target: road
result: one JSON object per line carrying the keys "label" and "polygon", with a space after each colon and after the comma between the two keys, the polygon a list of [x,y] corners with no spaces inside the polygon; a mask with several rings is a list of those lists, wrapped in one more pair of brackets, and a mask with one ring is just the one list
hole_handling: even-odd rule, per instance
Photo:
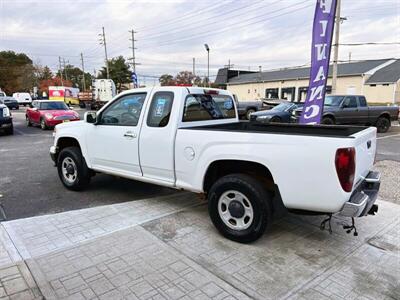
{"label": "road", "polygon": [[[25,127],[25,111],[22,107],[19,111],[13,111],[15,132],[14,136],[0,136],[0,200],[4,208],[8,220],[65,211],[82,208],[123,202],[168,194],[176,192],[175,190],[101,174],[96,175],[88,189],[82,192],[73,192],[65,189],[58,178],[57,171],[53,166],[48,153],[49,148],[53,141],[52,130],[44,131],[37,127]],[[400,127],[393,127],[387,134],[379,134],[377,160],[393,160],[400,161]],[[82,118],[85,111],[77,108]]]}

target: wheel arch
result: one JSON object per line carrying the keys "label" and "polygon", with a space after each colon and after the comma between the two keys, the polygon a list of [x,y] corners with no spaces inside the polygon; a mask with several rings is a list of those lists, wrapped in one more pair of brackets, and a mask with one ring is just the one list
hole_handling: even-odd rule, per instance
{"label": "wheel arch", "polygon": [[57,141],[56,148],[57,146],[56,160],[55,160],[57,163],[58,156],[61,151],[65,148],[70,147],[78,147],[82,154],[82,148],[77,138],[73,137],[65,136],[63,137],[59,137]]}

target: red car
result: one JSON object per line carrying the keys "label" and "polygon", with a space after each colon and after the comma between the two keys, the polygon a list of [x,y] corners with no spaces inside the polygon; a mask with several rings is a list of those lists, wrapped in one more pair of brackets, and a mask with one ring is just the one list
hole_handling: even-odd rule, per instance
{"label": "red car", "polygon": [[71,109],[62,101],[36,100],[35,99],[30,107],[26,110],[26,122],[27,126],[38,125],[44,130],[53,127],[62,122],[75,121],[80,120],[79,114],[75,111]]}

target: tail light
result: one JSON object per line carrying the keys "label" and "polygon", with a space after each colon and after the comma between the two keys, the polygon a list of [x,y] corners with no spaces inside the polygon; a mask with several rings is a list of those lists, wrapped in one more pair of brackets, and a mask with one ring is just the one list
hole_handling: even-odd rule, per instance
{"label": "tail light", "polygon": [[355,171],[355,148],[352,147],[348,148],[341,148],[336,151],[335,164],[338,177],[340,183],[342,188],[346,192],[351,192],[353,186]]}

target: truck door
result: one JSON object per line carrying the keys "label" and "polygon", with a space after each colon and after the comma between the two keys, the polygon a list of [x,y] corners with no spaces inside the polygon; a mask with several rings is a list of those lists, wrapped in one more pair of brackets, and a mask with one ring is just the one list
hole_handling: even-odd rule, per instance
{"label": "truck door", "polygon": [[89,128],[87,134],[87,147],[91,163],[93,168],[105,171],[116,172],[129,176],[142,176],[142,173],[139,161],[139,136],[141,128],[140,126],[143,115],[142,108],[145,102],[147,94],[143,92],[137,93],[126,94],[116,99],[115,101],[99,114],[97,123]]}
{"label": "truck door", "polygon": [[358,115],[359,123],[364,125],[368,124],[369,120],[369,110],[366,99],[364,96],[358,96],[358,102],[359,108]]}
{"label": "truck door", "polygon": [[159,89],[153,93],[147,111],[147,116],[143,122],[140,138],[140,157],[143,176],[149,178],[161,181],[168,185],[173,185],[175,181],[174,162],[174,151],[175,137],[178,120],[178,116],[174,114],[173,106],[180,104],[178,102],[174,104],[174,98],[178,98],[181,94],[175,95],[180,92],[173,92]]}
{"label": "truck door", "polygon": [[339,124],[357,124],[359,123],[358,112],[358,107],[357,100],[355,96],[346,96],[343,101],[336,117],[337,120]]}

